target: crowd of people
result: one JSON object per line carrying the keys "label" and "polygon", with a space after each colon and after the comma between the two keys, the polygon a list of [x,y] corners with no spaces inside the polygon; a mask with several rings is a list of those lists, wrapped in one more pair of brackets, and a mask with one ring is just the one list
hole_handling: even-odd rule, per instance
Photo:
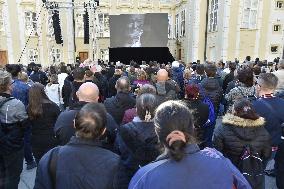
{"label": "crowd of people", "polygon": [[[87,61],[81,64],[67,65],[63,63],[45,68],[33,63],[26,67],[21,65],[11,64],[0,70],[0,189],[17,189],[23,167],[24,158],[29,170],[37,167],[34,189],[76,188],[119,189],[180,188],[206,188],[265,189],[265,175],[276,177],[276,184],[279,189],[284,189],[284,60],[275,59],[273,64],[257,59],[251,62],[248,56],[244,62],[199,62],[186,64],[178,60],[164,65],[154,61],[140,65],[133,61],[130,65]],[[275,161],[274,169],[265,169],[270,161]]]}

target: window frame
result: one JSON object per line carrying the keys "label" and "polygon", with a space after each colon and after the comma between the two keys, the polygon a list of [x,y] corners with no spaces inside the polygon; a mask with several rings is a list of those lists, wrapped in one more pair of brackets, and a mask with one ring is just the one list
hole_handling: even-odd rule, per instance
{"label": "window frame", "polygon": [[219,1],[217,0],[212,0],[210,1],[209,12],[209,23],[208,21],[209,27],[209,32],[217,32],[218,30],[218,15],[219,5]]}
{"label": "window frame", "polygon": [[[282,0],[276,0],[275,3],[275,8],[279,10],[283,10],[284,8],[284,1]],[[278,2],[281,2],[282,3],[282,7],[280,9],[278,6]]]}
{"label": "window frame", "polygon": [[[33,49],[28,49],[28,54],[27,52],[28,58],[28,62],[31,63],[33,62],[37,64],[39,61],[39,53],[38,49],[35,49],[31,48]],[[33,58],[30,57],[33,56]]]}
{"label": "window frame", "polygon": [[75,36],[78,38],[83,38],[84,36],[84,14],[86,13],[82,12],[76,12],[75,17]]}
{"label": "window frame", "polygon": [[[278,44],[271,44],[270,47],[270,52],[271,54],[275,54],[279,53],[280,47],[280,45]],[[272,52],[272,47],[275,47],[273,46],[277,47],[277,51],[276,52]]]}
{"label": "window frame", "polygon": [[[243,12],[241,25],[241,29],[246,29],[250,30],[257,29],[258,21],[258,14],[259,0],[243,0],[244,2]],[[253,27],[252,25],[252,17],[253,19],[252,14],[253,16],[252,12],[255,12],[255,23]],[[249,1],[250,3],[249,7],[245,7],[246,3],[246,1]],[[257,1],[257,6],[255,7],[253,7],[254,1]],[[245,11],[248,11],[249,12],[248,17],[247,19],[245,13]],[[245,21],[246,18],[246,22]]]}
{"label": "window frame", "polygon": [[180,16],[180,31],[179,33],[180,37],[185,37],[186,33],[186,9],[185,9],[181,11]]}
{"label": "window frame", "polygon": [[[31,36],[36,36],[38,24],[37,23],[37,13],[33,11],[27,10],[25,11],[24,12],[24,20],[25,32],[26,36],[33,35]],[[29,14],[31,15],[26,15]],[[26,18],[28,17],[29,19]]]}
{"label": "window frame", "polygon": [[[106,38],[110,37],[110,32],[109,17],[109,13],[99,13],[98,16],[98,28],[99,28],[98,32],[98,36],[99,38],[103,38],[106,37]],[[102,20],[101,22],[100,15],[102,15]],[[106,16],[107,18],[108,21],[106,23]]]}
{"label": "window frame", "polygon": [[[60,63],[62,58],[62,52],[60,48],[56,47],[52,47],[50,51],[50,55],[51,59],[50,61],[52,64],[56,63]],[[58,56],[59,54],[59,58]]]}

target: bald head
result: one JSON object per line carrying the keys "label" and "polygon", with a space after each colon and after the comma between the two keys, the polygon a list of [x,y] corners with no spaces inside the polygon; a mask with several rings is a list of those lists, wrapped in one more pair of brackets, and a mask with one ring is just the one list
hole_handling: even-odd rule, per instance
{"label": "bald head", "polygon": [[126,77],[122,77],[118,79],[115,86],[117,90],[117,92],[119,92],[128,93],[131,89],[129,79]]}
{"label": "bald head", "polygon": [[168,79],[168,72],[164,69],[160,69],[157,73],[157,80],[158,82],[163,81],[167,81]]}
{"label": "bald head", "polygon": [[96,84],[89,82],[82,84],[79,89],[76,93],[77,97],[78,97],[79,101],[86,102],[98,102],[99,96],[99,90]]}

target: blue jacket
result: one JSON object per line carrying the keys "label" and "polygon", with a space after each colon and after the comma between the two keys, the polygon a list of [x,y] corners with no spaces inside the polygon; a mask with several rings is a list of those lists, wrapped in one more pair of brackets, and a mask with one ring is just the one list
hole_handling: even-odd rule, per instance
{"label": "blue jacket", "polygon": [[[78,188],[90,189],[94,188],[99,189],[113,189],[113,184],[114,176],[117,170],[119,161],[119,156],[107,150],[102,148],[100,143],[98,141],[90,140],[86,140],[73,137],[68,144],[59,148],[58,157],[56,165],[56,188],[61,189],[80,189]],[[51,153],[54,149],[52,149],[47,153],[43,156],[39,163],[37,171],[34,189],[52,189],[52,184],[49,172],[49,164]]]}
{"label": "blue jacket", "polygon": [[132,179],[130,184],[129,189],[178,189],[187,189],[191,188],[196,189],[232,189],[234,184],[237,189],[251,189],[251,187],[243,176],[230,161],[222,156],[222,154],[214,149],[207,148],[201,151],[196,144],[187,145],[185,157],[179,162],[171,160],[166,156],[155,162],[141,168]]}
{"label": "blue jacket", "polygon": [[281,140],[281,136],[282,132],[281,128],[281,124],[284,123],[284,100],[280,98],[276,97],[272,97],[274,98],[261,98],[255,101],[254,101],[253,105],[256,111],[260,116],[265,118],[265,127],[271,136],[272,142],[272,146],[278,146]]}
{"label": "blue jacket", "polygon": [[22,81],[17,79],[15,79],[13,85],[12,96],[21,101],[25,106],[26,108],[28,104],[28,99],[29,99],[28,95],[30,86]]}

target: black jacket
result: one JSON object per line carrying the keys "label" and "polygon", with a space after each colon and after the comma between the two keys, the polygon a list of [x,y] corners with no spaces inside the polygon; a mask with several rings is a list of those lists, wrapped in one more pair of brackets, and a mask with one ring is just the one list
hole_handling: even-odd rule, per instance
{"label": "black jacket", "polygon": [[229,83],[235,79],[234,72],[231,72],[225,76],[223,83],[223,91],[226,91],[227,87],[228,87]]}
{"label": "black jacket", "polygon": [[201,85],[205,93],[205,95],[209,97],[214,105],[215,111],[216,113],[218,110],[219,106],[222,99],[223,91],[219,81],[218,82],[218,78],[206,78],[202,80]]}
{"label": "black jacket", "polygon": [[159,145],[157,136],[155,133],[155,127],[153,122],[131,122],[120,127],[118,133],[117,140],[119,151],[121,155],[121,161],[118,172],[116,180],[115,188],[120,189],[127,189],[130,181],[133,176],[138,169],[143,166],[153,161],[157,158],[160,153],[159,149]]}
{"label": "black jacket", "polygon": [[[55,124],[54,130],[56,137],[59,142],[60,145],[64,145],[68,143],[71,137],[74,136],[75,132],[73,121],[76,115],[80,110],[83,106],[87,104],[87,102],[78,102],[65,111],[60,114]],[[117,125],[116,123],[110,114],[107,114],[106,134],[103,138],[102,136],[103,144],[105,145],[104,147],[112,149],[113,144],[115,140],[116,134]]]}
{"label": "black jacket", "polygon": [[32,148],[33,154],[37,162],[39,161],[44,154],[57,145],[57,143],[54,136],[55,136],[53,130],[54,126],[60,112],[59,108],[55,103],[51,102],[52,103],[44,103],[42,104],[43,112],[43,116],[39,118],[32,120],[31,119],[32,131]]}
{"label": "black jacket", "polygon": [[264,118],[260,117],[259,119],[255,120],[244,119],[230,114],[226,114],[223,118],[221,126],[216,127],[213,136],[213,146],[218,150],[224,154],[224,156],[230,159],[234,165],[238,166],[240,157],[243,151],[244,146],[248,144],[251,148],[254,153],[259,153],[260,157],[264,160],[269,159],[271,154],[271,142],[269,134],[264,127],[264,122],[265,124]]}
{"label": "black jacket", "polygon": [[117,91],[115,87],[117,80],[122,76],[120,75],[114,75],[109,79],[108,86],[108,97],[111,97],[116,95]]}
{"label": "black jacket", "polygon": [[75,81],[71,82],[67,77],[64,82],[64,84],[62,90],[62,95],[65,108],[70,106],[74,103],[77,103],[78,101],[78,96],[77,98],[76,93],[80,87],[84,82],[77,82]]}
{"label": "black jacket", "polygon": [[185,103],[190,110],[192,110],[192,112],[194,119],[194,123],[196,136],[198,140],[201,144],[201,148],[203,148],[202,143],[204,142],[205,138],[204,134],[205,130],[204,125],[208,120],[209,116],[209,109],[208,105],[204,103],[200,100],[191,100],[193,101],[188,100],[184,100]]}
{"label": "black jacket", "polygon": [[111,114],[114,119],[118,125],[120,125],[122,121],[125,111],[129,109],[134,107],[136,103],[136,100],[132,97],[130,93],[126,93],[120,92],[114,96],[105,100],[104,104],[108,113]]}

